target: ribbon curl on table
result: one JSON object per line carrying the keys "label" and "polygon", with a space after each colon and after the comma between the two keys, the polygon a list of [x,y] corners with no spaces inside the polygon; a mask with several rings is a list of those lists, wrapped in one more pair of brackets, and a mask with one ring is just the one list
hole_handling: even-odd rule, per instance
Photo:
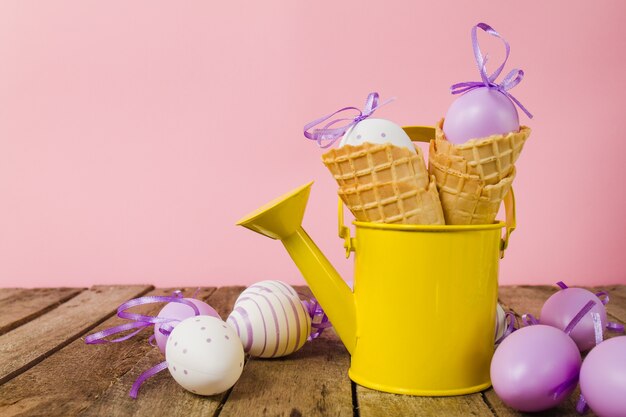
{"label": "ribbon curl on table", "polygon": [[[495,345],[499,344],[508,336],[518,329],[515,328],[515,314],[508,310],[505,314],[505,323],[506,327],[502,335],[495,341]],[[497,323],[496,334],[498,333],[500,323]]]}
{"label": "ribbon curl on table", "polygon": [[[499,84],[494,82],[501,73],[508,59],[510,52],[510,47],[507,41],[494,29],[489,25],[485,23],[479,23],[472,28],[471,36],[473,49],[474,54],[481,78],[481,81],[473,81],[457,83],[451,86],[451,94],[461,94],[480,87],[495,88],[515,103],[530,119],[534,116],[513,96],[508,91],[521,82],[524,76],[524,71],[516,68],[511,70]],[[478,42],[477,31],[478,27],[490,35],[499,38],[504,43],[505,49],[505,58],[501,65],[490,75],[487,74],[486,64],[488,60],[488,55],[483,56]]]}
{"label": "ribbon curl on table", "polygon": [[[158,323],[166,323],[180,320],[169,318],[150,316],[127,312],[126,310],[136,306],[154,303],[175,302],[187,305],[193,309],[195,315],[199,315],[200,313],[197,307],[191,302],[182,298],[183,296],[181,291],[174,291],[173,296],[146,296],[130,300],[120,305],[117,310],[117,317],[134,321],[133,323],[127,323],[117,326],[89,335],[85,339],[85,343],[90,344],[115,343],[125,341],[133,337],[147,327],[152,326]],[[109,336],[137,328],[137,330],[117,339],[108,340],[104,339]],[[160,332],[166,335],[171,331],[171,326],[162,326]]]}
{"label": "ribbon curl on table", "polygon": [[[172,322],[178,322],[181,320],[162,317],[148,316],[125,311],[136,306],[154,303],[175,302],[184,304],[192,308],[196,317],[201,314],[196,305],[189,301],[184,299],[181,290],[173,291],[173,296],[145,296],[130,300],[120,305],[117,310],[118,317],[135,321],[117,326],[89,335],[85,339],[85,343],[90,344],[117,343],[125,341],[133,337],[146,328],[158,323],[162,324],[158,330],[165,335],[169,335],[173,329]],[[167,368],[167,362],[164,361],[142,373],[134,382],[128,395],[136,400],[140,388],[145,380]],[[137,328],[137,330],[126,335],[115,339],[110,340],[104,339],[109,336]],[[150,335],[149,343],[153,345],[154,335]]]}
{"label": "ribbon curl on table", "polygon": [[320,336],[324,330],[324,329],[332,327],[332,323],[330,323],[329,319],[319,303],[315,298],[306,296],[309,300],[303,300],[302,302],[309,315],[311,318],[311,326],[312,330],[310,335],[308,336],[307,340],[310,341]]}
{"label": "ribbon curl on table", "polygon": [[[379,108],[391,102],[394,98],[389,99],[381,104],[378,103],[379,95],[377,92],[371,92],[366,99],[365,105],[362,111],[355,107],[345,107],[332,113],[312,121],[304,126],[304,136],[308,139],[317,141],[319,148],[327,148],[331,146],[348,131],[351,127],[368,118]],[[330,119],[334,116],[340,113],[352,110],[357,111],[358,115],[353,118],[340,118],[332,120],[323,127],[314,129],[311,133],[309,130],[322,123]],[[335,124],[347,121],[350,122],[340,127],[330,128]],[[324,141],[329,141],[327,144],[323,144]]]}

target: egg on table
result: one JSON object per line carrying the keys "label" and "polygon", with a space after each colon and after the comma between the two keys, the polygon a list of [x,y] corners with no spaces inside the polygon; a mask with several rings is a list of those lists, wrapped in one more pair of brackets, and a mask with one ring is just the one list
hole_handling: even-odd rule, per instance
{"label": "egg on table", "polygon": [[240,338],[244,348],[245,352],[255,357],[270,358],[285,356],[295,352],[303,346],[311,332],[311,318],[298,296],[288,291],[268,291],[254,284],[242,293],[236,302],[233,310],[227,319],[227,322]]}
{"label": "egg on table", "polygon": [[187,390],[200,395],[214,395],[226,391],[236,383],[242,373],[244,361],[244,354],[242,344],[236,333],[224,322],[220,319],[212,316],[193,316],[182,321],[173,329],[166,343],[166,359],[170,373],[177,383]]}

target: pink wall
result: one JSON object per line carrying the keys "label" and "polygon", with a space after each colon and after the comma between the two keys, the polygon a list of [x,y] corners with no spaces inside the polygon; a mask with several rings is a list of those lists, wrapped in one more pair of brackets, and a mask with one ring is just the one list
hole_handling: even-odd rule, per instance
{"label": "pink wall", "polygon": [[[508,68],[522,67],[527,77],[513,92],[537,117],[529,123],[534,131],[520,160],[516,182],[519,227],[501,267],[501,283],[552,283],[561,279],[571,284],[626,283],[626,186],[626,139],[617,121],[624,121],[626,2],[565,1],[506,3],[499,1],[446,2],[386,1],[364,7],[363,2],[263,1],[34,1],[4,0],[0,7],[0,286],[83,286],[99,283],[150,282],[160,286],[245,284],[269,278],[301,283],[300,275],[278,243],[234,226],[236,220],[260,204],[309,180],[316,180],[304,225],[342,272],[349,276],[351,263],[342,258],[341,242],[336,236],[336,187],[320,161],[321,151],[300,134],[304,122],[346,105],[360,105],[369,91],[399,98],[376,114],[403,124],[434,124],[453,100],[447,90],[451,83],[477,79],[469,38],[470,27],[481,20],[490,23],[508,39],[513,48]],[[500,44],[484,40],[496,60]]]}

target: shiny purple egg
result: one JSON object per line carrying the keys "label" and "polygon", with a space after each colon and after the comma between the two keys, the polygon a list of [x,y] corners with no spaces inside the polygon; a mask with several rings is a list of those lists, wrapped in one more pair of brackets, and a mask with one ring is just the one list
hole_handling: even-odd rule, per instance
{"label": "shiny purple egg", "polygon": [[566,399],[575,388],[581,364],[581,356],[575,342],[562,331],[550,326],[540,325],[531,325],[515,331],[504,340],[494,354],[491,365],[491,378],[494,390],[504,403],[517,410],[528,412],[540,411],[554,407]]}
{"label": "shiny purple egg", "polygon": [[599,313],[602,330],[607,326],[607,316],[605,307],[600,300],[594,293],[582,288],[566,288],[555,293],[543,304],[539,321],[543,324],[555,327],[564,330],[573,319],[589,301],[595,301],[596,303],[592,309],[586,314],[571,331],[570,336],[575,342],[581,352],[589,349],[595,346],[595,331],[592,313]]}
{"label": "shiny purple egg", "polygon": [[450,143],[461,144],[473,138],[482,138],[497,134],[504,134],[520,130],[519,117],[514,103],[504,94],[494,88],[481,87],[468,91],[455,100],[449,108],[444,121],[443,130]]}
{"label": "shiny purple egg", "polygon": [[[194,310],[189,306],[185,304],[176,302],[170,302],[159,312],[158,317],[176,320],[167,324],[174,327],[181,321],[195,315]],[[184,300],[189,301],[197,307],[201,315],[206,316],[211,316],[222,319],[221,318],[218,313],[210,306],[204,302],[196,299],[188,298],[184,298]],[[166,343],[168,336],[159,331],[161,324],[157,322],[154,326],[154,334],[157,345],[162,353],[165,354]]]}
{"label": "shiny purple egg", "polygon": [[581,392],[588,406],[600,417],[626,417],[626,335],[609,339],[599,344],[589,352],[583,363],[580,374],[580,382]]}

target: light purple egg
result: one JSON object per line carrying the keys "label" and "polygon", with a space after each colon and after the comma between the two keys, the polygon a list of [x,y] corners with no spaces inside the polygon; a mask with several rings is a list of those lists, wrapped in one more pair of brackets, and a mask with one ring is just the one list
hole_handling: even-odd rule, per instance
{"label": "light purple egg", "polygon": [[581,351],[585,351],[595,346],[595,331],[592,313],[599,313],[602,329],[606,328],[607,322],[607,316],[605,307],[597,296],[588,290],[581,288],[566,288],[555,293],[546,301],[541,310],[540,321],[543,324],[555,327],[564,330],[571,321],[589,301],[595,301],[596,303],[592,309],[579,321],[570,334],[570,336],[575,342]]}
{"label": "light purple egg", "polygon": [[[177,321],[166,323],[173,327],[174,327],[181,321],[195,315],[194,310],[189,306],[185,304],[176,302],[170,302],[159,312],[158,317],[169,318]],[[210,306],[204,302],[196,299],[188,298],[184,298],[184,300],[189,301],[197,307],[201,315],[214,316],[212,317],[221,318],[218,313]],[[154,330],[155,340],[161,352],[165,354],[166,343],[168,336],[159,331],[162,324],[158,323],[154,325]]]}
{"label": "light purple egg", "polygon": [[444,121],[443,129],[447,139],[454,144],[461,144],[473,138],[482,138],[497,134],[504,134],[520,130],[519,119],[516,107],[510,99],[496,89],[484,87],[471,90],[457,98],[449,108]]}
{"label": "light purple egg", "polygon": [[[504,403],[517,410],[528,412],[532,412],[544,410],[554,407],[566,399],[576,387],[577,378],[581,363],[581,355],[572,339],[563,332],[553,327],[542,325],[533,325],[519,329],[506,338],[495,352],[491,365],[491,378],[494,390]],[[560,393],[555,396],[559,386],[564,386]]]}
{"label": "light purple egg", "polygon": [[580,382],[581,392],[590,408],[600,417],[609,417],[626,416],[626,336],[621,336],[604,341],[591,350],[583,362],[580,374]]}

